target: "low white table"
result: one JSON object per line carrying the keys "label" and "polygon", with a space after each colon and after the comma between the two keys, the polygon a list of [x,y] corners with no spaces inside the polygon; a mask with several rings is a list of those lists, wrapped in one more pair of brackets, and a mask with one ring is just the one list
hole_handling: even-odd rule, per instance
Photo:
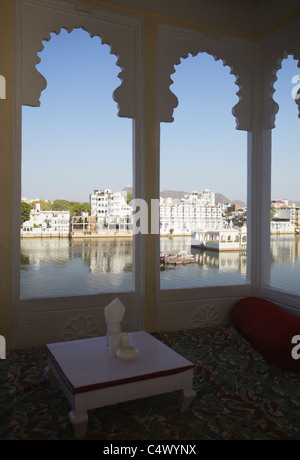
{"label": "low white table", "polygon": [[59,383],[70,403],[72,408],[69,414],[77,438],[83,438],[87,432],[88,416],[87,411],[96,408],[136,399],[179,390],[183,390],[183,397],[181,403],[181,410],[186,410],[196,395],[192,387],[194,365],[189,361],[146,332],[136,332],[130,334],[130,344],[140,351],[133,361],[123,361],[116,357],[109,356],[106,350],[106,337],[102,337],[49,344],[46,347],[48,358],[49,372],[52,382]]}

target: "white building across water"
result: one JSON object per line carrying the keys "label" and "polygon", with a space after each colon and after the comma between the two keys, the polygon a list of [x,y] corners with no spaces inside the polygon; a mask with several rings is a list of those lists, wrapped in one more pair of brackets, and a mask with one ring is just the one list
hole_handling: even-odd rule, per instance
{"label": "white building across water", "polygon": [[239,227],[240,228],[229,226],[223,225],[216,229],[201,229],[193,231],[191,235],[191,246],[203,248],[220,251],[246,251],[247,247],[247,226]]}
{"label": "white building across water", "polygon": [[277,210],[271,222],[271,234],[294,234],[295,232],[299,232],[300,224],[300,206],[294,205],[296,204],[289,205],[281,199],[281,201],[277,200],[276,202],[272,202],[273,207]]}
{"label": "white building across water", "polygon": [[97,231],[106,230],[117,230],[132,231],[132,207],[126,203],[125,199],[121,192],[113,192],[109,189],[105,189],[103,190],[94,190],[94,194],[90,194],[91,215],[96,217],[97,221]]}
{"label": "white building across water", "polygon": [[40,209],[40,204],[35,204],[35,208],[30,211],[30,219],[24,222],[21,231],[21,237],[42,237],[47,236],[64,237],[68,237],[70,234],[70,211],[44,211]]}
{"label": "white building across water", "polygon": [[215,194],[207,189],[202,192],[193,192],[189,195],[185,195],[181,200],[172,200],[172,198],[160,198],[160,231],[161,235],[173,234],[174,235],[190,235],[193,230],[197,228],[207,228],[216,229],[221,225],[223,209],[221,204],[215,205]]}

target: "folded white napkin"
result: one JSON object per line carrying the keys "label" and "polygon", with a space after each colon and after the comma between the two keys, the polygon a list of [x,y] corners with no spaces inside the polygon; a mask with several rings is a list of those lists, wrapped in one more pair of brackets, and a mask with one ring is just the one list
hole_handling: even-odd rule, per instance
{"label": "folded white napkin", "polygon": [[125,312],[125,308],[121,301],[117,298],[110,303],[110,304],[105,307],[104,311],[106,322],[110,323],[113,322],[121,322],[123,318]]}

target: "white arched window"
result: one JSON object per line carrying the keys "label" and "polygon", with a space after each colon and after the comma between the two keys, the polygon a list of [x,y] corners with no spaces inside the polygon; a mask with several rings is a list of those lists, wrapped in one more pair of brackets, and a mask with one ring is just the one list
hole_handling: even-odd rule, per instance
{"label": "white arched window", "polygon": [[271,217],[271,256],[270,287],[296,295],[300,295],[299,283],[300,257],[299,249],[300,245],[299,235],[300,211],[300,188],[298,174],[300,167],[300,137],[299,133],[300,123],[298,116],[298,108],[297,104],[299,85],[299,67],[291,55],[281,62],[281,68],[277,73],[277,80],[274,85],[275,92],[273,97],[280,107],[276,117],[272,140]]}
{"label": "white arched window", "polygon": [[[205,52],[181,60],[180,64],[175,66],[170,89],[179,101],[174,111],[172,123],[161,124],[160,175],[161,225],[161,253],[172,250],[183,250],[194,257],[198,251],[206,251],[201,245],[197,246],[190,236],[198,230],[219,231],[226,225],[226,204],[238,199],[246,208],[247,196],[247,146],[245,133],[235,130],[235,120],[230,110],[238,101],[236,94],[238,88],[235,84],[236,78],[221,60],[217,61]],[[180,280],[182,275],[182,287],[199,287],[241,284],[246,282],[245,274],[237,269],[235,274],[232,270],[228,278],[225,271],[210,270],[210,276],[199,263],[188,266],[183,270],[179,268],[169,270],[167,265],[161,270],[161,289],[180,289]],[[180,205],[187,209],[184,216],[179,215]],[[173,218],[169,220],[169,209],[175,212]],[[217,233],[210,234],[210,239],[215,240]]]}
{"label": "white arched window", "polygon": [[[167,191],[182,191],[185,196],[180,204],[190,208],[194,220],[186,219],[184,227],[179,217],[167,226],[167,211],[164,225],[161,224],[160,253],[174,249],[181,250],[191,254],[199,262],[169,270],[166,266],[159,272],[160,292],[158,309],[162,327],[170,327],[182,307],[181,323],[188,327],[194,314],[202,306],[194,299],[202,297],[201,291],[222,298],[222,305],[226,304],[225,286],[231,286],[231,293],[248,292],[251,270],[238,270],[242,263],[235,264],[234,260],[241,255],[237,252],[232,254],[232,263],[227,265],[230,269],[219,270],[220,263],[209,263],[218,259],[220,255],[216,234],[224,225],[226,193],[223,189],[224,200],[220,200],[220,178],[227,180],[228,185],[235,185],[246,205],[247,199],[247,142],[245,133],[251,126],[248,102],[251,90],[251,45],[243,44],[243,50],[237,46],[238,41],[225,40],[222,45],[212,38],[202,36],[199,32],[161,25],[159,29],[158,50],[158,69],[157,100],[160,125],[160,190],[158,191],[162,204],[166,209],[172,205]],[[197,229],[204,233],[203,239],[210,248],[194,247],[188,239],[192,225],[203,227]],[[179,201],[183,197],[174,194],[174,212],[179,210]],[[210,241],[205,231],[213,231],[215,241]],[[238,196],[233,196],[227,191],[227,200],[238,200]],[[200,258],[196,252],[205,250]],[[168,233],[168,229],[172,224],[172,234]],[[181,236],[176,240],[175,232]],[[207,222],[211,228],[205,229]],[[219,315],[222,319],[225,310]],[[187,298],[189,312],[187,316]],[[238,141],[234,144],[233,137]]]}
{"label": "white arched window", "polygon": [[132,268],[133,264],[133,248],[131,235],[132,221],[131,207],[127,203],[127,184],[132,184],[132,129],[131,120],[117,116],[118,108],[112,97],[114,91],[121,83],[118,75],[121,70],[116,64],[117,57],[110,53],[110,46],[102,45],[99,36],[92,37],[85,31],[79,28],[68,33],[64,28],[58,35],[51,34],[51,39],[44,43],[44,49],[39,55],[41,61],[37,68],[47,81],[47,88],[41,93],[39,108],[23,106],[22,119],[22,197],[41,199],[30,203],[33,207],[28,220],[21,223],[21,269],[20,292],[22,299],[56,297],[132,291],[134,284]]}
{"label": "white arched window", "polygon": [[[16,65],[15,184],[14,305],[14,346],[20,347],[70,338],[70,330],[72,338],[106,334],[104,307],[118,296],[126,308],[123,325],[128,331],[143,328],[142,282],[144,269],[142,263],[136,271],[136,261],[141,259],[141,236],[117,241],[86,238],[81,245],[74,234],[81,229],[89,236],[99,225],[104,232],[126,230],[127,222],[118,220],[126,205],[119,194],[111,195],[106,191],[121,192],[113,182],[117,179],[133,186],[133,195],[142,197],[143,183],[141,165],[143,155],[141,129],[141,101],[138,95],[142,93],[143,80],[138,78],[142,71],[141,44],[141,20],[108,13],[95,9],[91,15],[88,7],[83,11],[71,2],[29,1],[16,2]],[[43,238],[22,240],[20,249],[20,205],[22,172],[23,186],[30,190],[29,178],[37,183],[46,184],[61,196],[64,185],[73,181],[73,193],[80,192],[81,186],[88,176],[92,180],[85,200],[74,197],[74,201],[89,201],[89,194],[95,194],[94,190],[105,190],[107,200],[104,204],[104,220],[96,214],[88,219],[83,215],[71,222],[71,238],[45,239],[44,235],[52,230],[60,235],[68,217],[58,210],[42,222],[38,220],[24,229],[26,233],[40,231]],[[61,94],[49,98],[49,113],[45,113],[43,103],[51,93],[54,79],[58,84],[65,87]],[[100,92],[105,97],[111,100],[111,113],[104,112]],[[97,47],[107,53],[102,69],[95,51]],[[22,107],[24,116],[23,137],[23,172],[21,168],[21,131]],[[60,66],[70,65],[71,75],[67,79],[60,74]],[[34,129],[45,134],[42,142],[34,144]],[[35,263],[35,276],[28,282],[27,277],[31,263]],[[116,124],[109,137],[109,118],[115,117]],[[71,271],[68,276],[60,271],[65,263],[70,265]],[[56,129],[51,132],[51,117],[60,120]],[[42,244],[43,255],[39,251],[39,261],[35,259],[36,246]],[[89,46],[94,47],[94,58],[88,63]],[[52,48],[61,41],[63,49],[60,53]],[[77,37],[75,49],[67,45]],[[44,258],[48,260],[52,259],[44,271]],[[20,255],[23,272],[20,277]],[[97,84],[93,92],[89,84]],[[107,220],[109,207],[112,212]],[[136,162],[136,150],[140,156]],[[45,161],[37,165],[41,157]],[[73,201],[70,194],[67,201]],[[69,142],[66,135],[69,131]]]}

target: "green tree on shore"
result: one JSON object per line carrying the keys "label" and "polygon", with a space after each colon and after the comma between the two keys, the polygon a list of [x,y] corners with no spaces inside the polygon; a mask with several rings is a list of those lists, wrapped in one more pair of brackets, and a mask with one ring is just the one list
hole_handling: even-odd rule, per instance
{"label": "green tree on shore", "polygon": [[30,212],[33,208],[30,204],[22,201],[21,204],[21,222],[22,224],[26,221],[30,219]]}
{"label": "green tree on shore", "polygon": [[127,196],[126,200],[127,204],[131,204],[130,203],[133,199],[133,193],[129,192],[127,192]]}
{"label": "green tree on shore", "polygon": [[31,205],[40,204],[40,209],[43,211],[48,211],[52,210],[52,202],[48,200],[41,200],[37,201],[33,201]]}
{"label": "green tree on shore", "polygon": [[270,215],[270,220],[272,221],[277,211],[274,205],[271,204]]}
{"label": "green tree on shore", "polygon": [[52,210],[59,211],[70,211],[71,215],[73,216],[77,216],[81,215],[82,212],[90,212],[91,210],[91,206],[90,204],[86,202],[82,203],[78,202],[71,202],[66,200],[60,199],[58,199],[54,201],[52,206]]}
{"label": "green tree on shore", "polygon": [[86,212],[90,213],[91,211],[91,205],[87,202],[79,203],[81,202],[70,202],[71,206],[71,214],[77,216],[81,215],[82,212]]}
{"label": "green tree on shore", "polygon": [[80,203],[82,202],[71,202],[67,200],[62,199],[58,199],[53,202],[46,200],[41,200],[33,202],[29,204],[25,202],[21,202],[21,221],[22,223],[30,219],[30,212],[34,207],[35,204],[39,203],[41,211],[70,211],[71,216],[80,216],[82,212],[86,212],[91,213],[91,207],[90,203],[86,202]]}
{"label": "green tree on shore", "polygon": [[52,206],[52,210],[55,211],[70,211],[71,213],[71,205],[69,201],[62,199],[57,199],[53,202]]}

